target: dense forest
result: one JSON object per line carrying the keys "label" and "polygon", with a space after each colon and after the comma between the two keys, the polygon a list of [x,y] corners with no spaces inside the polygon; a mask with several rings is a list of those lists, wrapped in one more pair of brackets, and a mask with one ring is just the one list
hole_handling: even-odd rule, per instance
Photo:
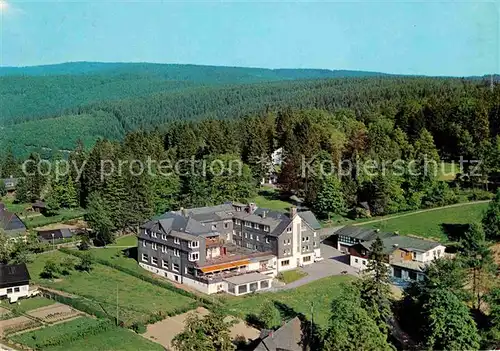
{"label": "dense forest", "polygon": [[[132,75],[102,76],[86,75],[34,77],[7,76],[0,79],[18,80],[29,87],[29,100],[24,88],[14,89],[17,84],[2,84],[2,114],[4,118],[0,142],[4,149],[11,147],[16,155],[25,157],[32,151],[50,157],[50,150],[71,150],[78,139],[82,139],[86,147],[92,146],[98,139],[123,140],[126,134],[139,129],[164,131],[172,121],[181,121],[209,119],[235,119],[247,116],[259,116],[269,113],[277,113],[284,108],[301,109],[322,109],[334,114],[341,109],[350,109],[357,120],[367,124],[380,116],[397,122],[399,126],[413,138],[421,126],[426,128],[436,137],[436,144],[444,157],[453,157],[457,150],[456,144],[445,142],[449,135],[453,138],[467,130],[475,139],[482,131],[470,132],[478,127],[474,121],[483,118],[489,119],[491,132],[496,135],[499,127],[496,118],[499,91],[491,92],[487,81],[444,78],[367,77],[306,80],[268,81],[253,83],[233,85],[215,83],[218,73],[211,82],[206,71],[199,82],[190,81],[191,76],[180,82],[161,80],[158,75],[137,79]],[[300,74],[292,70],[292,77],[307,77],[306,71]]]}

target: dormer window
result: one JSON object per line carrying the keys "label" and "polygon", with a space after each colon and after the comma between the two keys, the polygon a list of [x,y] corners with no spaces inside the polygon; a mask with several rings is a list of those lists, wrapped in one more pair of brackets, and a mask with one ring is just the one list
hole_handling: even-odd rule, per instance
{"label": "dormer window", "polygon": [[266,232],[269,232],[270,231],[270,227],[268,226],[263,226],[263,230]]}
{"label": "dormer window", "polygon": [[152,231],[151,232],[151,237],[153,238],[157,238],[157,233]]}
{"label": "dormer window", "polygon": [[252,227],[252,223],[250,222],[245,221],[245,226],[251,228]]}
{"label": "dormer window", "polygon": [[212,226],[212,230],[216,230],[217,228],[217,224],[213,223]]}
{"label": "dormer window", "polygon": [[162,240],[166,241],[167,239],[167,235],[166,234],[162,234],[161,239],[162,237]]}
{"label": "dormer window", "polygon": [[174,237],[174,244],[180,244],[180,239],[176,237]]}

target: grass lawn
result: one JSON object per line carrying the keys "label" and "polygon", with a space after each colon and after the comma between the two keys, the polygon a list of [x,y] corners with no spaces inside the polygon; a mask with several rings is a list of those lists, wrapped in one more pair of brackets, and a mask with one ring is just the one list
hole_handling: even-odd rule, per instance
{"label": "grass lawn", "polygon": [[64,209],[59,211],[57,215],[51,216],[47,216],[47,217],[43,215],[25,218],[22,218],[23,221],[29,230],[30,229],[35,228],[47,225],[66,221],[82,217],[85,213],[85,210],[81,209]]}
{"label": "grass lawn", "polygon": [[10,211],[15,213],[20,214],[24,212],[25,208],[30,207],[31,207],[31,203],[14,203],[15,198],[11,196],[6,196],[2,197],[1,202],[5,204],[6,208]]}
{"label": "grass lawn", "polygon": [[455,241],[457,236],[463,231],[466,225],[476,221],[480,221],[484,212],[488,207],[488,203],[481,203],[477,204],[465,204],[462,206],[442,209],[421,213],[414,214],[393,219],[389,218],[375,223],[369,223],[364,226],[378,228],[383,231],[398,231],[403,235],[414,235],[436,240],[443,242]]}
{"label": "grass lawn", "polygon": [[39,275],[48,259],[53,259],[59,263],[64,257],[71,257],[75,263],[79,262],[78,258],[59,252],[49,252],[37,256],[35,261],[28,265],[32,279],[35,283],[87,298],[96,303],[107,313],[114,316],[116,311],[117,290],[120,319],[129,324],[135,321],[141,321],[146,322],[151,315],[160,312],[167,314],[195,306],[195,302],[192,298],[181,295],[169,290],[156,286],[137,278],[106,266],[94,264],[91,273],[74,271],[68,276],[62,276],[54,280],[41,279]]}
{"label": "grass lawn", "polygon": [[[340,290],[340,283],[350,281],[354,278],[347,276],[332,276],[309,283],[296,289],[273,293],[261,293],[249,295],[242,297],[227,297],[225,300],[228,308],[233,312],[243,317],[253,314],[258,314],[263,303],[270,300],[276,303],[278,308],[283,305],[291,309],[296,313],[303,313],[307,318],[311,318],[311,306],[314,301],[314,321],[325,328],[331,313],[330,308],[332,297],[336,295]],[[290,316],[289,312],[282,313],[285,318]]]}
{"label": "grass lawn", "polygon": [[255,203],[258,207],[271,209],[272,210],[283,212],[288,212],[291,205],[289,202],[284,201],[279,198],[279,192],[273,188],[267,187],[262,187],[259,191],[258,195],[249,201]]}
{"label": "grass lawn", "polygon": [[277,278],[286,284],[287,284],[300,279],[308,275],[304,272],[297,269],[294,270],[287,271],[280,273]]}
{"label": "grass lawn", "polygon": [[[51,305],[55,303],[54,301],[46,298],[37,296],[38,297],[34,297],[26,299],[21,299],[17,301],[19,302],[12,304],[6,304],[7,308],[12,309],[16,308],[15,309],[20,312],[25,312],[33,310],[39,308]],[[4,307],[5,307],[4,305],[0,305]]]}
{"label": "grass lawn", "polygon": [[118,237],[120,238],[116,239],[115,243],[109,245],[107,245],[111,247],[116,246],[137,247],[137,236],[135,235],[127,235],[129,236]]}
{"label": "grass lawn", "polygon": [[53,340],[72,334],[77,334],[87,328],[95,327],[99,325],[99,320],[85,317],[81,317],[71,321],[24,333],[13,336],[11,340],[17,343],[23,344],[31,348],[39,350],[69,350],[118,350],[162,350],[162,347],[126,329],[115,327],[94,335],[88,335],[75,341],[67,342],[57,346],[45,346]]}

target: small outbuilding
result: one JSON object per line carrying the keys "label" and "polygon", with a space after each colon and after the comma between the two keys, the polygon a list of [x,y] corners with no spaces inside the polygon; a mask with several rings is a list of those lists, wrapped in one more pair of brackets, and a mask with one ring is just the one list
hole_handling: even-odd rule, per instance
{"label": "small outbuilding", "polygon": [[0,299],[5,297],[10,300],[11,303],[16,302],[19,298],[23,297],[27,297],[31,296],[31,293],[29,287],[30,276],[27,268],[25,263],[14,265],[0,265]]}

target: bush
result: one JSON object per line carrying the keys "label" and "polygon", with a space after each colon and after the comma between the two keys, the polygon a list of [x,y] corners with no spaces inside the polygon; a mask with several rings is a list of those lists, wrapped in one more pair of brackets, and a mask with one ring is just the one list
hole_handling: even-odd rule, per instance
{"label": "bush", "polygon": [[257,317],[263,328],[268,329],[273,329],[279,326],[281,322],[281,314],[272,301],[267,301],[262,304],[260,312]]}
{"label": "bush", "polygon": [[52,260],[48,260],[45,264],[43,269],[41,273],[40,272],[40,277],[44,279],[50,279],[57,278],[58,274],[60,273],[59,266]]}
{"label": "bush", "polygon": [[483,190],[479,189],[475,189],[474,191],[467,196],[468,200],[472,201],[491,200],[494,196],[494,194],[490,192]]}
{"label": "bush", "polygon": [[136,322],[132,324],[131,329],[135,331],[138,334],[142,334],[146,332],[147,330],[147,329],[144,323],[140,322]]}

